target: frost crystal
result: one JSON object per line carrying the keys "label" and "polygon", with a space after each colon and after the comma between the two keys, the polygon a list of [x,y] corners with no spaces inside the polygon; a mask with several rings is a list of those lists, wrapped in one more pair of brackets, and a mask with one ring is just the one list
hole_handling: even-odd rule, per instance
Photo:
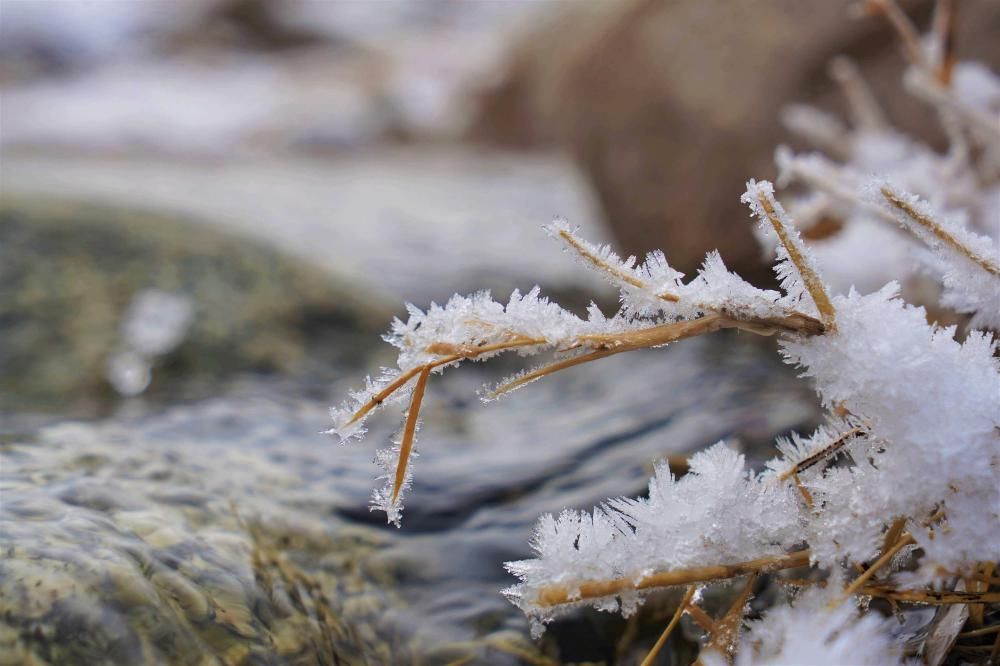
{"label": "frost crystal", "polygon": [[[749,631],[735,661],[735,666],[778,665],[797,666],[803,664],[819,666],[839,666],[846,664],[861,666],[880,666],[900,663],[900,656],[891,643],[885,630],[885,621],[871,615],[860,617],[850,604],[842,604],[830,611],[824,610],[832,598],[816,588],[802,592],[791,606],[778,606],[767,612],[763,619],[749,623]],[[706,661],[706,665],[727,663],[713,654],[714,659]]]}
{"label": "frost crystal", "polygon": [[522,584],[506,589],[505,594],[537,621],[549,622],[562,603],[575,601],[585,592],[588,601],[610,611],[619,609],[613,598],[641,590],[645,582],[655,581],[656,572],[691,567],[708,562],[726,564],[781,554],[800,541],[803,522],[796,492],[786,484],[775,484],[770,477],[758,477],[747,470],[743,456],[720,443],[690,458],[690,473],[676,480],[664,463],[658,466],[649,484],[648,498],[615,498],[590,512],[565,511],[556,517],[549,515],[541,517],[531,543],[539,558],[507,563],[508,570],[522,580]]}
{"label": "frost crystal", "polygon": [[[781,182],[810,188],[785,210],[768,181],[749,181],[743,200],[760,223],[760,239],[774,251],[781,291],[759,290],[728,270],[717,252],[709,253],[697,274],[686,282],[659,251],[639,262],[583,240],[561,219],[546,227],[549,234],[620,290],[621,308],[610,318],[593,305],[583,320],[541,296],[537,287],[502,304],[483,291],[422,310],[410,305],[408,320],[396,320],[385,339],[399,349],[398,363],[333,412],[333,433],[344,440],[364,434],[363,422],[377,406],[409,399],[403,431],[377,458],[386,484],[374,493],[373,504],[398,525],[403,491],[409,486],[420,404],[429,376],[467,360],[481,361],[511,350],[525,357],[548,353],[552,358],[485,391],[493,398],[563,369],[631,350],[658,347],[725,328],[778,337],[782,357],[812,381],[828,418],[814,433],[778,439],[776,455],[761,474],[748,470],[744,458],[721,442],[691,457],[687,474],[677,478],[664,463],[657,467],[645,497],[611,499],[589,511],[568,510],[540,518],[531,542],[536,557],[506,565],[519,580],[504,593],[531,618],[536,635],[552,618],[583,605],[630,615],[653,587],[689,586],[668,631],[684,613],[700,612],[702,585],[743,575],[750,578],[730,610],[718,619],[700,618],[708,634],[703,663],[817,663],[891,663],[902,656],[873,612],[858,619],[850,596],[883,597],[893,602],[984,604],[1000,553],[1000,352],[990,329],[1000,329],[1000,80],[983,67],[952,63],[944,27],[923,44],[892,0],[871,2],[901,28],[912,65],[906,85],[939,111],[951,145],[943,155],[891,129],[851,64],[837,60],[832,70],[851,102],[853,128],[815,110],[797,106],[786,114],[787,123],[828,150],[832,157],[777,151]],[[758,574],[801,567],[826,576],[826,589],[806,589],[791,605],[775,606],[740,639],[740,624]],[[971,316],[960,326],[936,326],[923,307],[905,302],[896,278],[911,284],[915,257],[944,287],[938,305]],[[940,3],[941,27],[954,20],[952,3]]]}

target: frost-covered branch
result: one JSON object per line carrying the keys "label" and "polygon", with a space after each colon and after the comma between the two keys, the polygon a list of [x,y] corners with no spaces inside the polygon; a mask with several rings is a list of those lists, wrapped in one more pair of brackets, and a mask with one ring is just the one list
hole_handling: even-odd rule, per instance
{"label": "frost-covered branch", "polygon": [[[784,146],[775,151],[780,186],[805,186],[805,193],[789,200],[789,210],[807,232],[823,221],[829,232],[818,235],[810,244],[821,272],[836,292],[847,292],[852,286],[864,291],[875,290],[890,280],[899,280],[907,287],[920,279],[913,267],[930,265],[931,273],[942,273],[940,262],[927,262],[913,239],[899,233],[896,213],[865,194],[873,182],[891,185],[895,191],[919,196],[934,212],[933,219],[950,219],[950,225],[991,239],[990,256],[999,255],[1000,215],[1000,78],[981,63],[956,62],[954,46],[955,1],[939,1],[932,30],[927,39],[920,39],[914,26],[893,0],[869,1],[869,10],[886,16],[899,34],[910,65],[903,78],[906,90],[935,109],[950,143],[944,154],[892,128],[855,65],[842,57],[831,62],[831,76],[840,84],[850,109],[851,128],[821,111],[800,105],[790,108],[783,116],[787,127],[826,152],[829,157],[816,153],[794,153]],[[962,312],[971,311],[960,299],[944,298],[941,305]],[[994,319],[989,314],[978,316],[973,326],[984,326]],[[773,234],[762,237],[766,245],[775,245]]]}
{"label": "frost-covered branch", "polygon": [[[331,411],[336,425],[329,432],[344,442],[365,435],[364,422],[378,406],[410,398],[403,428],[389,449],[378,452],[377,461],[384,470],[384,487],[373,492],[373,508],[385,511],[390,522],[400,524],[403,494],[410,482],[410,464],[418,428],[420,403],[430,376],[467,360],[482,361],[510,351],[526,357],[551,352],[553,360],[506,379],[483,393],[486,400],[495,398],[555,372],[627,351],[665,346],[680,340],[732,327],[759,335],[816,335],[831,324],[828,299],[820,311],[801,284],[800,271],[804,271],[815,290],[817,280],[802,260],[803,249],[792,229],[787,241],[796,244],[778,267],[786,293],[758,289],[727,270],[718,253],[709,254],[696,277],[685,283],[681,274],[670,267],[662,253],[651,253],[641,265],[632,257],[622,260],[608,247],[595,246],[581,238],[563,222],[557,221],[546,230],[567,245],[588,267],[603,274],[621,290],[622,308],[609,319],[593,304],[584,320],[541,296],[538,287],[523,295],[515,291],[506,304],[495,302],[488,292],[453,297],[443,306],[433,305],[425,312],[408,304],[409,319],[395,321],[385,339],[400,350],[396,369],[384,370],[379,379],[368,379],[364,390],[354,392],[347,403]],[[767,184],[754,185],[759,196],[781,230],[787,226]],[[762,219],[770,219],[761,207]],[[829,325],[812,314],[817,312]]]}
{"label": "frost-covered branch", "polygon": [[[974,604],[1000,603],[995,572],[1000,553],[1000,349],[989,329],[1000,330],[1000,79],[981,66],[953,61],[954,1],[940,0],[931,36],[924,41],[892,0],[871,0],[869,9],[885,14],[900,32],[911,65],[910,88],[937,108],[952,146],[943,155],[893,130],[854,66],[841,59],[830,68],[850,101],[853,128],[813,109],[798,107],[785,115],[788,122],[837,157],[777,151],[781,184],[808,188],[784,210],[769,182],[749,181],[743,199],[759,223],[759,234],[774,250],[781,291],[761,290],[729,271],[716,251],[708,254],[698,273],[686,282],[659,251],[641,261],[588,242],[560,219],[545,229],[588,269],[596,271],[620,291],[621,308],[609,317],[592,305],[583,319],[541,296],[538,287],[500,304],[484,291],[421,310],[409,304],[407,320],[396,319],[385,339],[399,350],[397,362],[332,412],[335,434],[343,441],[364,435],[364,421],[382,405],[408,401],[402,430],[391,448],[378,453],[384,481],[372,504],[398,526],[419,424],[419,409],[431,376],[467,361],[484,361],[504,353],[549,358],[483,392],[487,401],[559,371],[624,352],[661,346],[728,328],[777,337],[781,357],[811,380],[827,417],[812,434],[778,438],[775,457],[758,473],[722,442],[690,457],[687,473],[677,479],[665,463],[657,466],[644,497],[610,499],[589,511],[569,510],[541,517],[530,542],[536,557],[506,564],[519,581],[504,593],[530,617],[536,633],[555,617],[583,605],[630,614],[653,588],[688,585],[688,592],[650,657],[664,644],[684,613],[707,633],[702,663],[737,663],[817,663],[817,654],[836,663],[886,663],[902,656],[872,612],[859,618],[849,597],[880,597],[895,603]],[[741,622],[758,574],[808,566],[812,573],[791,605],[778,605],[745,629]],[[972,316],[964,330],[934,325],[926,310],[903,301],[898,279],[910,281],[914,255],[944,286],[940,304]],[[715,619],[698,605],[700,584],[748,576],[726,613]]]}

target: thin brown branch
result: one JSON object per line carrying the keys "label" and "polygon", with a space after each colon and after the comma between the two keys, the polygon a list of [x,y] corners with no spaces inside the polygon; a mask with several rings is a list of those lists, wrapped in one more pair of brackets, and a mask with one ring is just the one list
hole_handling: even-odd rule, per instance
{"label": "thin brown branch", "polygon": [[845,432],[829,444],[798,462],[780,474],[778,478],[781,482],[794,476],[822,461],[836,454],[839,450],[843,448],[849,439],[862,432],[862,428],[856,427]]}
{"label": "thin brown branch", "polygon": [[622,332],[581,335],[570,349],[582,347],[593,349],[593,352],[552,362],[502,384],[493,389],[488,396],[495,398],[540,378],[571,367],[624,352],[661,346],[684,339],[728,328],[735,328],[762,335],[772,335],[779,332],[794,332],[807,335],[821,334],[825,329],[821,322],[803,313],[794,312],[784,317],[745,321],[733,319],[726,315],[715,313],[697,319],[675,322]]}
{"label": "thin brown branch", "polygon": [[797,578],[798,579],[787,578],[789,579],[781,578],[776,578],[776,582],[781,585],[791,586],[800,588],[816,586],[817,587],[824,588],[828,585],[826,580],[817,580]]}
{"label": "thin brown branch", "polygon": [[962,242],[941,226],[932,218],[915,209],[910,203],[900,197],[888,187],[883,186],[880,191],[888,203],[905,214],[910,219],[928,231],[939,240],[967,258],[993,276],[1000,277],[1000,264],[990,258],[982,256],[966,246]]}
{"label": "thin brown branch", "polygon": [[905,517],[900,516],[896,518],[890,526],[885,535],[883,541],[882,552],[887,552],[900,538],[905,527],[906,521]]}
{"label": "thin brown branch", "polygon": [[826,331],[831,332],[836,331],[835,316],[835,311],[824,286],[818,275],[810,264],[800,251],[799,244],[793,240],[789,231],[777,214],[775,202],[771,196],[760,192],[758,199],[768,219],[785,249],[790,259],[796,267],[821,316],[821,320]]}
{"label": "thin brown branch", "polygon": [[393,393],[407,383],[423,369],[423,366],[419,366],[402,374],[373,397],[355,413],[352,417],[345,425],[350,425],[358,421],[374,408],[382,403]]}
{"label": "thin brown branch", "polygon": [[971,638],[990,634],[1000,632],[1000,624],[995,625],[960,633],[957,637],[960,638]]}
{"label": "thin brown branch", "polygon": [[889,127],[885,114],[868,85],[862,76],[859,69],[853,60],[845,56],[837,56],[831,60],[828,69],[830,77],[838,84],[847,103],[853,123],[857,128],[872,132],[883,131]]}
{"label": "thin brown branch", "polygon": [[585,581],[574,587],[557,584],[543,587],[539,590],[535,604],[541,607],[549,607],[589,599],[593,599],[615,595],[623,592],[728,579],[757,572],[761,573],[804,566],[808,565],[810,554],[808,549],[792,553],[761,558],[732,564],[696,567],[653,573],[636,580],[635,578],[623,578]]}
{"label": "thin brown branch", "polygon": [[629,351],[665,345],[682,339],[736,326],[735,322],[721,315],[712,314],[698,319],[678,322],[618,333],[585,335],[578,339],[579,344],[596,350],[593,352],[560,360],[543,366],[500,385],[490,392],[490,397],[497,397],[540,378],[570,367]]}
{"label": "thin brown branch", "polygon": [[[570,233],[561,229],[558,236],[583,258],[596,268],[621,281],[641,289],[650,289],[650,285],[630,274],[606,262],[592,252]],[[671,302],[677,302],[680,298],[676,295],[668,292],[657,293],[658,298]]]}
{"label": "thin brown branch", "polygon": [[687,612],[696,623],[706,632],[710,635],[714,633],[716,629],[716,624],[709,614],[696,604],[688,604]]}
{"label": "thin brown branch", "polygon": [[814,501],[812,495],[801,481],[798,474],[793,474],[794,482],[798,490],[802,496],[807,506],[811,510],[814,506]]}
{"label": "thin brown branch", "polygon": [[449,343],[433,343],[424,350],[428,353],[453,356],[454,358],[438,363],[440,365],[460,359],[472,359],[485,353],[546,344],[547,340],[543,338],[533,338],[515,334],[513,339],[503,342],[480,346],[468,345],[457,345]]}
{"label": "thin brown branch", "polygon": [[671,634],[679,622],[694,594],[697,586],[691,585],[687,589],[681,601],[668,624],[656,642],[647,654],[639,666],[651,666]]}
{"label": "thin brown branch", "polygon": [[731,657],[735,652],[736,644],[739,638],[745,606],[751,595],[758,578],[759,573],[753,573],[749,577],[741,592],[737,596],[726,613],[716,623],[716,629],[704,649],[714,649],[723,654]]}
{"label": "thin brown branch", "polygon": [[423,367],[418,377],[407,413],[397,466],[392,491],[392,503],[396,502],[403,485],[415,435],[419,412],[429,375],[433,367],[432,363]]}
{"label": "thin brown branch", "polygon": [[821,334],[826,331],[822,322],[806,314],[798,312],[792,312],[784,316],[780,317],[765,318],[746,320],[736,320],[734,327],[749,332],[755,333],[759,335],[768,336],[783,332],[811,335]]}
{"label": "thin brown branch", "polygon": [[922,46],[919,32],[910,19],[894,0],[868,0],[867,9],[872,12],[882,13],[899,35],[904,54],[911,64],[923,67],[927,66]]}
{"label": "thin brown branch", "polygon": [[829,608],[832,609],[840,605],[841,603],[854,594],[873,577],[875,573],[891,561],[892,558],[904,547],[914,542],[912,535],[905,534],[888,550],[883,553],[872,565],[850,584],[838,598],[829,604]]}
{"label": "thin brown branch", "polygon": [[483,354],[491,352],[544,344],[546,340],[521,336],[517,336],[511,340],[490,345],[477,346],[464,346],[445,343],[436,343],[427,347],[426,352],[444,356],[424,366],[418,366],[403,373],[375,395],[352,415],[351,419],[344,425],[350,425],[358,421],[402,387],[426,368],[434,369],[438,367],[464,359],[470,359]]}
{"label": "thin brown branch", "polygon": [[582,335],[579,340],[589,347],[599,350],[610,349],[626,351],[659,346],[682,339],[713,332],[725,328],[735,327],[737,322],[723,315],[711,314],[700,318],[658,325],[646,328],[620,332]]}
{"label": "thin brown branch", "polygon": [[[973,576],[973,581],[967,582],[966,588],[972,591],[987,591],[991,585],[1000,585],[1000,581],[992,576],[995,567],[995,563],[989,562],[984,562],[979,566]],[[969,618],[973,625],[979,627],[983,626],[985,617],[985,607],[981,604],[974,604],[969,606]]]}
{"label": "thin brown branch", "polygon": [[938,0],[936,4],[933,22],[933,33],[938,50],[935,75],[940,83],[946,86],[950,85],[953,70],[956,63],[955,48],[955,30],[957,22],[958,0]]}
{"label": "thin brown branch", "polygon": [[883,585],[870,585],[860,589],[857,593],[869,596],[873,596],[903,602],[929,604],[933,605],[947,604],[1000,603],[1000,592],[939,591],[927,590],[901,590]]}
{"label": "thin brown branch", "polygon": [[516,377],[499,385],[487,394],[489,398],[496,398],[547,375],[578,365],[610,356],[629,350],[630,349],[608,349],[572,357],[548,364],[528,373]]}

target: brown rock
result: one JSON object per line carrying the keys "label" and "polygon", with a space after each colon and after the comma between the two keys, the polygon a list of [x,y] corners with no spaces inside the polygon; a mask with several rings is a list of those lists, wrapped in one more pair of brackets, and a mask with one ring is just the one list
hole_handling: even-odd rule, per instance
{"label": "brown rock", "polygon": [[[779,111],[787,102],[811,102],[835,111],[843,110],[838,90],[825,71],[833,55],[848,54],[857,59],[892,121],[907,129],[937,136],[933,114],[901,91],[903,63],[897,38],[881,18],[850,19],[850,0],[806,2],[799,0],[628,0],[618,3],[586,3],[558,16],[514,49],[508,77],[483,99],[482,110],[472,132],[488,140],[513,145],[557,144],[568,147],[593,185],[608,220],[624,249],[638,254],[660,246],[679,270],[694,271],[706,250],[718,248],[732,269],[757,277],[764,272],[740,196],[747,178],[773,178],[773,148],[791,138],[779,122]],[[997,67],[1000,51],[995,38],[1000,21],[1000,3],[977,0],[960,6],[957,43],[960,57],[981,59]],[[933,4],[927,0],[903,3],[918,26],[928,26]]]}

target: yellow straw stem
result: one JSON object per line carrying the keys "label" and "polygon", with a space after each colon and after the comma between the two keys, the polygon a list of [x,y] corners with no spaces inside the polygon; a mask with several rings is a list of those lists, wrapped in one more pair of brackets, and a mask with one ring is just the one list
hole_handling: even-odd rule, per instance
{"label": "yellow straw stem", "polygon": [[734,655],[743,617],[743,610],[753,591],[753,588],[760,574],[756,573],[751,574],[739,595],[734,600],[726,613],[716,624],[716,628],[704,649],[714,649],[725,655]]}
{"label": "yellow straw stem", "polygon": [[912,65],[926,67],[926,61],[921,43],[921,38],[919,32],[910,19],[894,0],[869,0],[868,8],[882,13],[900,36],[904,53]]}
{"label": "yellow straw stem", "polygon": [[940,0],[936,3],[933,26],[933,32],[940,52],[935,73],[938,80],[944,86],[950,85],[952,73],[956,63],[955,48],[955,30],[957,22],[957,0]]}
{"label": "yellow straw stem", "polygon": [[359,409],[345,425],[350,425],[358,421],[374,408],[379,405],[393,393],[404,385],[422,370],[422,366],[418,366],[402,374],[381,391],[370,399],[366,404]]}
{"label": "yellow straw stem", "polygon": [[578,342],[590,348],[597,348],[594,352],[557,361],[520,376],[497,387],[490,393],[490,397],[497,397],[542,377],[564,369],[624,352],[664,345],[681,339],[736,326],[736,322],[720,315],[713,314],[699,319],[678,322],[618,333],[584,335],[579,337]]}
{"label": "yellow straw stem", "polygon": [[848,439],[862,432],[861,428],[856,427],[840,435],[840,436],[831,443],[800,461],[783,472],[779,475],[778,480],[783,481],[797,475],[803,471],[828,458],[840,450],[846,443]]}
{"label": "yellow straw stem", "polygon": [[535,604],[541,607],[550,607],[582,600],[611,596],[624,592],[726,579],[758,572],[767,572],[809,565],[810,554],[808,549],[792,553],[762,558],[731,564],[696,567],[654,573],[640,578],[622,578],[585,581],[573,587],[559,584],[542,587],[538,592]]}
{"label": "yellow straw stem", "polygon": [[964,244],[929,216],[919,212],[911,204],[900,197],[888,187],[882,187],[880,191],[888,203],[899,210],[916,223],[928,231],[938,239],[976,264],[995,277],[1000,277],[1000,264],[980,255]]}
{"label": "yellow straw stem", "polygon": [[920,603],[933,605],[946,604],[977,604],[996,603],[1000,602],[1000,592],[939,591],[927,590],[902,590],[880,585],[870,585],[860,589],[860,594],[879,597],[898,602]]}
{"label": "yellow straw stem", "polygon": [[429,375],[433,368],[433,364],[429,364],[422,367],[413,393],[408,411],[401,443],[399,458],[396,469],[392,493],[392,503],[396,502],[404,482],[409,458],[411,453],[417,425],[419,410]]}
{"label": "yellow straw stem", "polygon": [[671,634],[679,622],[694,594],[696,590],[696,586],[692,585],[687,588],[684,596],[681,601],[667,626],[641,663],[640,666],[651,666]]}
{"label": "yellow straw stem", "polygon": [[828,608],[831,610],[838,606],[849,597],[855,593],[884,566],[904,547],[915,542],[911,534],[905,534],[893,547],[883,553],[874,564],[850,584],[844,591],[839,598],[829,604]]}
{"label": "yellow straw stem", "polygon": [[785,249],[790,259],[796,267],[821,316],[822,321],[826,330],[832,332],[836,330],[834,308],[820,278],[800,250],[799,245],[793,238],[776,212],[773,199],[768,195],[760,192],[758,199],[768,219]]}
{"label": "yellow straw stem", "polygon": [[424,369],[433,369],[460,360],[468,358],[474,358],[485,353],[535,345],[545,344],[547,340],[543,339],[519,336],[512,340],[479,347],[466,347],[442,343],[436,343],[429,346],[425,351],[446,356],[423,366],[418,366],[403,373],[359,409],[345,425],[350,425],[356,422],[377,406],[383,403],[388,397],[401,388]]}
{"label": "yellow straw stem", "polygon": [[[570,233],[564,230],[559,230],[559,235],[566,243],[582,257],[598,269],[626,283],[641,289],[649,289],[650,285],[643,281],[602,260],[581,243]],[[664,301],[677,302],[680,297],[668,292],[662,292],[656,296]]]}

